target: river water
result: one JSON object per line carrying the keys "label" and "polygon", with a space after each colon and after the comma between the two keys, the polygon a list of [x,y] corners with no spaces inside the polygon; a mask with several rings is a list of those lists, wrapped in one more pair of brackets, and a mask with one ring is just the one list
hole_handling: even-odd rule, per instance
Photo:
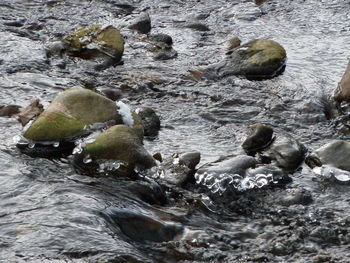
{"label": "river water", "polygon": [[[335,138],[349,139],[325,117],[320,97],[332,94],[345,69],[349,55],[348,44],[350,40],[350,1],[344,0],[268,0],[259,7],[250,1],[226,0],[153,1],[85,0],[1,0],[0,5],[0,101],[2,105],[15,104],[25,107],[34,98],[39,98],[45,107],[61,91],[73,87],[112,88],[121,91],[122,96],[134,109],[140,106],[151,106],[161,117],[162,129],[154,140],[146,139],[145,146],[150,153],[160,152],[164,155],[195,150],[201,152],[201,165],[223,156],[241,152],[240,146],[250,125],[257,122],[269,124],[276,130],[291,133],[311,151]],[[316,262],[350,262],[350,249],[349,185],[325,183],[317,179],[306,165],[292,175],[293,181],[285,187],[245,193],[237,200],[209,200],[204,190],[199,191],[194,184],[183,188],[164,185],[155,179],[132,181],[107,177],[90,177],[76,174],[68,159],[32,158],[19,152],[12,139],[21,133],[21,126],[15,118],[0,118],[1,131],[0,158],[0,262]],[[288,59],[285,72],[272,80],[250,81],[235,76],[219,80],[193,80],[188,72],[222,60],[226,51],[225,41],[236,35],[244,42],[254,39],[271,38],[286,48]],[[120,29],[126,40],[124,64],[101,71],[96,71],[92,62],[64,57],[46,58],[45,46],[80,26],[94,23],[113,24]],[[155,61],[147,43],[137,40],[141,37],[128,29],[127,25],[143,11],[148,11],[152,21],[152,33],[167,33],[173,38],[177,58],[164,61]],[[142,230],[146,220],[154,220],[185,229],[182,234],[167,242],[142,241],[113,221],[113,215],[124,214],[140,215],[140,224],[136,228]],[[308,204],[279,201],[296,191],[307,192],[314,201]],[[185,26],[193,21],[209,26],[210,31],[198,31]]]}

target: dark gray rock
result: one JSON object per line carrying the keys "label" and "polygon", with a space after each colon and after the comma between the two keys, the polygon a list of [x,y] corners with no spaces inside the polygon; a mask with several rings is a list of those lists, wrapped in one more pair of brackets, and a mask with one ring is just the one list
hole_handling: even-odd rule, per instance
{"label": "dark gray rock", "polygon": [[134,240],[140,241],[164,242],[173,240],[176,236],[180,235],[184,231],[183,227],[178,225],[172,224],[167,224],[163,222],[159,221],[148,216],[125,209],[121,210],[113,209],[109,209],[106,214],[111,222],[117,224],[123,233],[127,236]]}
{"label": "dark gray rock", "polygon": [[151,21],[150,17],[148,13],[144,12],[145,13],[140,14],[140,16],[135,19],[128,27],[128,28],[143,34],[146,34],[150,32],[151,30]]}
{"label": "dark gray rock", "polygon": [[144,130],[144,135],[154,137],[152,136],[157,136],[160,129],[160,120],[158,116],[155,111],[151,108],[147,107],[142,107],[144,108],[137,108],[136,113],[140,116]]}
{"label": "dark gray rock", "polygon": [[265,148],[272,142],[273,134],[273,128],[267,125],[261,124],[262,123],[258,123],[251,126],[247,137],[244,142],[243,141],[242,148],[248,153],[254,153],[261,150]]}
{"label": "dark gray rock", "polygon": [[269,147],[265,150],[261,156],[266,159],[270,162],[271,161],[279,167],[288,171],[293,171],[300,167],[305,158],[307,150],[304,145],[290,135],[286,133],[278,134],[276,138]]}
{"label": "dark gray rock", "polygon": [[201,156],[200,152],[186,152],[188,153],[181,154],[179,157],[179,163],[184,165],[193,170],[200,161]]}

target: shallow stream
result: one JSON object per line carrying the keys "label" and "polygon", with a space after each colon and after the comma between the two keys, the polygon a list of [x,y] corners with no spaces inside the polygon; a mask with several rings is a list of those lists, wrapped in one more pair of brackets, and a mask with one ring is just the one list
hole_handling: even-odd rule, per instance
{"label": "shallow stream", "polygon": [[[91,87],[102,90],[108,88],[119,90],[123,98],[135,109],[141,106],[151,106],[161,117],[162,128],[155,139],[145,139],[145,146],[151,154],[159,152],[163,155],[197,150],[201,153],[201,165],[223,156],[241,153],[240,146],[250,125],[257,122],[269,123],[275,130],[291,133],[311,151],[335,138],[349,139],[325,116],[321,96],[331,96],[345,69],[349,57],[350,27],[350,0],[268,0],[259,7],[252,1],[226,0],[135,0],[131,1],[107,0],[0,0],[0,104],[27,106],[32,98],[39,98],[45,107],[59,92],[72,87]],[[21,153],[14,144],[13,137],[21,133],[21,124],[14,118],[0,118],[1,133],[0,152],[0,262],[269,262],[350,262],[350,246],[349,185],[325,183],[319,180],[306,165],[292,175],[293,182],[282,188],[242,192],[242,196],[233,200],[226,196],[209,199],[209,193],[193,184],[184,188],[165,185],[152,178],[139,181],[131,181],[109,177],[90,177],[76,174],[68,159],[32,158]],[[194,80],[188,72],[222,60],[226,51],[225,41],[236,35],[244,42],[256,39],[272,38],[286,48],[288,59],[285,72],[272,80],[250,81],[237,77],[229,77],[219,80]],[[121,29],[126,42],[123,58],[124,64],[97,72],[90,61],[64,57],[47,58],[45,52],[46,45],[79,27],[95,23],[112,24]],[[113,215],[122,215],[126,211],[139,216],[141,230],[143,216],[166,224],[183,228],[183,232],[169,241],[163,242],[144,241],[114,222]],[[166,33],[173,38],[177,58],[164,61],[155,61],[147,43],[139,40],[140,36],[127,28],[128,23],[145,10],[151,15],[153,33]],[[285,201],[296,190],[311,196],[312,202]],[[193,22],[206,24],[210,31],[199,31],[185,26]],[[165,192],[166,200],[161,200],[162,194],[160,188]]]}

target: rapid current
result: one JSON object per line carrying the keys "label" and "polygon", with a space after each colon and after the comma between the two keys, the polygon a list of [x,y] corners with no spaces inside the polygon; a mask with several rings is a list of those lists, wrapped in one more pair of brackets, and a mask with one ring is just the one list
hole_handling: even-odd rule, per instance
{"label": "rapid current", "polygon": [[[348,139],[348,135],[325,116],[325,106],[321,99],[332,95],[346,67],[350,54],[350,0],[268,0],[258,5],[253,1],[239,0],[0,0],[0,104],[27,106],[33,98],[38,98],[46,107],[59,92],[72,87],[87,87],[99,90],[107,88],[117,90],[122,100],[134,109],[141,106],[152,107],[161,118],[161,129],[157,138],[145,138],[145,147],[152,154],[159,152],[163,155],[193,151],[201,152],[200,166],[224,156],[239,154],[249,125],[259,122],[267,124],[276,130],[290,133],[311,151],[333,139]],[[14,118],[1,117],[0,122],[1,129],[0,158],[0,262],[156,262],[289,262],[293,263],[350,262],[350,193],[348,184],[324,182],[305,164],[291,176],[292,182],[283,187],[250,190],[216,196],[208,189],[195,182],[184,187],[167,185],[156,176],[134,181],[106,176],[95,177],[77,174],[68,159],[33,158],[21,153],[12,139],[22,133],[22,125]],[[244,43],[254,39],[274,39],[286,49],[288,60],[283,74],[270,80],[254,81],[232,76],[217,80],[195,80],[188,71],[222,61],[226,51],[225,41],[237,35]],[[96,23],[111,24],[120,29],[125,41],[123,64],[97,72],[90,61],[66,57],[47,58],[45,51],[46,45],[61,38],[79,27]],[[154,60],[148,44],[128,28],[130,21],[145,11],[149,13],[152,23],[152,33],[165,33],[173,38],[173,48],[179,53],[176,58],[163,61]],[[205,31],[190,27],[188,23],[201,23],[209,29]]]}

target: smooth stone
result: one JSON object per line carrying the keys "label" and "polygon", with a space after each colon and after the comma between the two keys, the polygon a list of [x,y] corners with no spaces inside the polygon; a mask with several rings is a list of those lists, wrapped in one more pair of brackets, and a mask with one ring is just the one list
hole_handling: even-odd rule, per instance
{"label": "smooth stone", "polygon": [[138,197],[143,201],[149,204],[154,205],[162,205],[166,204],[167,198],[165,192],[159,184],[155,181],[147,177],[142,180],[131,181],[124,187],[130,191],[130,192]]}
{"label": "smooth stone", "polygon": [[231,158],[216,162],[205,165],[198,169],[197,174],[201,174],[205,173],[214,175],[227,174],[237,174],[241,176],[244,176],[248,168],[254,168],[257,163],[257,162],[254,157],[249,156],[245,155],[237,155],[239,156],[231,157]]}
{"label": "smooth stone", "polygon": [[132,176],[136,175],[138,171],[146,170],[156,165],[154,158],[146,151],[142,144],[142,140],[132,127],[124,125],[114,125],[97,136],[92,143],[87,143],[83,146],[84,152],[88,154],[92,159],[101,161],[108,160],[114,160],[122,164],[120,168],[115,172],[119,176]]}
{"label": "smooth stone", "polygon": [[153,57],[154,60],[167,60],[176,58],[178,55],[177,51],[172,48],[168,48],[170,49],[161,49],[155,52],[155,55]]}
{"label": "smooth stone", "polygon": [[308,205],[313,202],[313,199],[310,191],[307,190],[302,188],[295,188],[293,189],[288,189],[285,194],[279,201],[280,204],[286,206],[296,205],[299,204],[304,205]]}
{"label": "smooth stone", "polygon": [[136,31],[140,33],[145,34],[149,33],[151,30],[151,21],[150,17],[148,13],[145,12],[143,13],[133,21],[132,21],[131,25],[128,26],[128,28]]}
{"label": "smooth stone", "polygon": [[148,37],[149,40],[154,42],[163,43],[169,46],[172,46],[173,42],[173,40],[171,36],[163,33],[160,33],[156,34],[150,34]]}
{"label": "smooth stone", "polygon": [[105,97],[87,89],[79,88],[71,88],[59,94],[52,102],[49,106],[30,126],[24,133],[24,137],[33,141],[59,141],[71,138],[82,134],[86,126],[98,122],[105,122],[113,120],[117,123],[124,123],[121,117],[117,112],[117,107],[113,101]]}
{"label": "smooth stone", "polygon": [[196,22],[190,22],[192,23],[188,23],[184,26],[187,28],[193,29],[194,30],[203,32],[210,31],[209,27],[206,25],[202,23]]}
{"label": "smooth stone", "polygon": [[198,164],[200,162],[201,156],[200,152],[186,152],[188,153],[184,153],[179,156],[179,164],[182,164],[188,167],[188,168],[193,170]]}
{"label": "smooth stone", "polygon": [[310,155],[309,159],[313,159],[319,160],[318,166],[323,165],[327,165],[335,167],[346,171],[350,171],[350,142],[342,140],[334,140],[324,145],[315,151]]}
{"label": "smooth stone", "polygon": [[262,150],[268,146],[272,141],[273,137],[273,128],[267,125],[259,123],[257,123],[251,126],[246,139],[245,140],[242,144],[242,148],[248,153],[254,153],[258,151]]}
{"label": "smooth stone", "polygon": [[266,158],[274,163],[279,167],[288,171],[294,171],[300,167],[306,156],[307,150],[304,145],[297,140],[293,138],[290,134],[284,133],[279,133],[276,137],[270,146],[260,155],[264,158]]}
{"label": "smooth stone", "polygon": [[148,216],[125,209],[121,210],[113,209],[109,209],[106,213],[112,222],[116,223],[124,234],[130,238],[137,241],[165,242],[173,240],[178,236],[182,234],[184,230],[182,226],[178,225],[165,223],[152,218]]}

